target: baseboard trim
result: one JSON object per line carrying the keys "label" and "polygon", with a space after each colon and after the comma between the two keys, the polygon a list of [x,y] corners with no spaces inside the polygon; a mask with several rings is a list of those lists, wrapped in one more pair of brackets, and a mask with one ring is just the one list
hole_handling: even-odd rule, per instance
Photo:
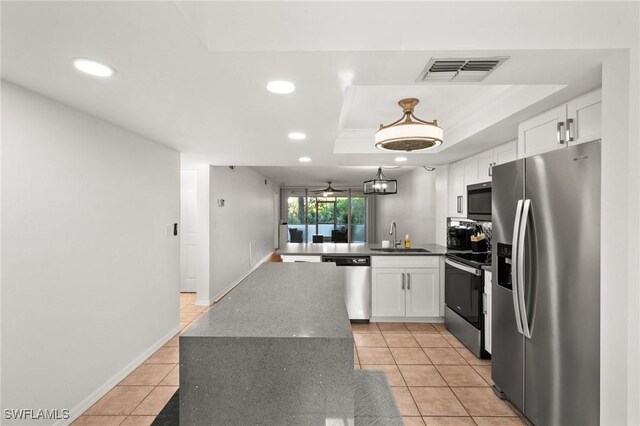
{"label": "baseboard trim", "polygon": [[444,323],[444,317],[371,317],[370,322],[394,322],[417,323]]}
{"label": "baseboard trim", "polygon": [[134,370],[150,357],[150,356],[182,330],[179,324],[136,358],[105,383],[93,392],[76,406],[70,410],[70,415],[69,419],[61,419],[55,422],[53,426],[65,426],[69,425],[79,417],[101,398]]}
{"label": "baseboard trim", "polygon": [[220,300],[241,282],[249,275],[270,258],[273,253],[270,253],[260,260],[251,268],[231,285],[221,293],[218,297],[214,297],[210,304],[217,302]]}

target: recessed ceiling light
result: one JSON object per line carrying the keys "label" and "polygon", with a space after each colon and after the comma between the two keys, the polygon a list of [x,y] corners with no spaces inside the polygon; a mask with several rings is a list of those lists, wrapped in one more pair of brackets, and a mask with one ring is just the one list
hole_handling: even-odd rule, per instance
{"label": "recessed ceiling light", "polygon": [[80,71],[90,75],[101,77],[110,77],[116,73],[115,69],[109,66],[93,60],[85,58],[73,58],[72,61],[74,67]]}
{"label": "recessed ceiling light", "polygon": [[292,82],[286,81],[270,81],[266,87],[269,92],[276,94],[289,94],[295,91],[295,86]]}
{"label": "recessed ceiling light", "polygon": [[402,162],[407,161],[407,157],[399,156],[401,157],[396,157],[395,160],[397,162]]}
{"label": "recessed ceiling light", "polygon": [[301,132],[292,132],[288,134],[288,138],[292,140],[298,141],[306,139],[306,134]]}
{"label": "recessed ceiling light", "polygon": [[309,157],[300,157],[299,160],[301,162],[310,162],[311,160],[311,158]]}

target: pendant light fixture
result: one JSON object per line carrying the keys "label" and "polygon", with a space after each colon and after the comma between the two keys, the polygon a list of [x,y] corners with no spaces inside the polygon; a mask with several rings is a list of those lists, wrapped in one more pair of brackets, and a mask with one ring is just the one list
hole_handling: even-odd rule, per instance
{"label": "pendant light fixture", "polygon": [[429,121],[421,120],[414,115],[414,108],[420,101],[415,98],[407,98],[399,101],[398,103],[403,110],[403,116],[395,122],[386,126],[381,124],[379,129],[375,135],[375,145],[378,149],[393,151],[415,151],[431,149],[442,144],[443,134],[443,130],[437,124],[437,120]]}
{"label": "pendant light fixture", "polygon": [[379,167],[376,175],[373,179],[365,181],[363,184],[363,190],[364,194],[369,194],[388,195],[397,193],[397,180],[391,179],[386,178],[382,172],[382,168]]}

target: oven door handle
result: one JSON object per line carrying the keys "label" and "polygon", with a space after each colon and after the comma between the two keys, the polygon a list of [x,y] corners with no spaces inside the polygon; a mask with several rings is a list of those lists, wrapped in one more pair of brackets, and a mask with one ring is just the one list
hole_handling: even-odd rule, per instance
{"label": "oven door handle", "polygon": [[479,269],[474,268],[457,262],[455,262],[448,258],[445,258],[445,263],[451,266],[477,276],[481,276],[483,272]]}

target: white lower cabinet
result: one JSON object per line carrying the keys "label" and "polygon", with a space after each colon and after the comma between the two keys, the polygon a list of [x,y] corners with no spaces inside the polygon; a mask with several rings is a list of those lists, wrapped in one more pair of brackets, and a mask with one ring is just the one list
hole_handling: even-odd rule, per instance
{"label": "white lower cabinet", "polygon": [[415,319],[440,317],[439,307],[440,303],[439,278],[439,260],[437,256],[411,256],[411,258],[404,257],[386,257],[377,261],[377,257],[372,257],[372,320],[391,320],[407,318]]}

